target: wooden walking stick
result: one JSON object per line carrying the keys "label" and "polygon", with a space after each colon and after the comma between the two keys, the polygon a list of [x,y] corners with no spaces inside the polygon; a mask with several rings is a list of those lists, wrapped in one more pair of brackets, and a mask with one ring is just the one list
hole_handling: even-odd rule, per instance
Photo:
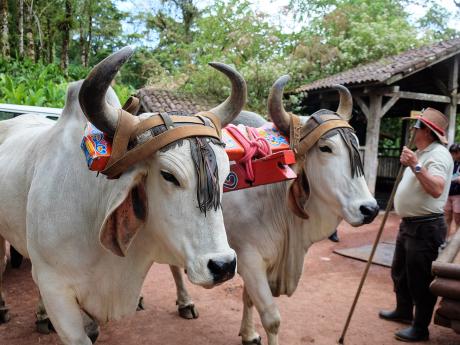
{"label": "wooden walking stick", "polygon": [[[378,245],[387,219],[390,211],[393,205],[394,197],[397,188],[402,178],[403,172],[405,167],[401,164],[396,178],[396,179],[396,180],[389,198],[383,219],[374,242],[367,264],[364,271],[357,291],[352,305],[349,312],[347,319],[340,338],[338,341],[339,344],[344,344],[344,339],[350,322],[366,278],[375,253],[376,249]],[[407,147],[411,148],[413,145],[415,137],[415,132],[413,132],[408,143]]]}

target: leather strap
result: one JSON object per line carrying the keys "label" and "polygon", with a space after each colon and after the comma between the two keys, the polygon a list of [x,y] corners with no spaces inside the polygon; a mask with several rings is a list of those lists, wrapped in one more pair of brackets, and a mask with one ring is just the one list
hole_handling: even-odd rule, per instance
{"label": "leather strap", "polygon": [[[151,128],[164,124],[162,117],[158,116],[157,117],[158,113],[152,113],[152,116],[140,122],[137,127],[135,132],[132,135],[131,139],[133,139],[137,136],[141,134]],[[182,116],[170,115],[170,119],[174,122],[175,126],[179,124],[180,125],[192,124],[201,125],[204,123],[200,118],[191,116],[185,117],[187,116]]]}
{"label": "leather strap", "polygon": [[303,188],[301,179],[303,178],[301,174],[305,174],[303,168],[304,161],[297,161],[297,166],[300,167],[300,172],[296,172],[297,178],[292,181],[289,186],[288,191],[287,199],[288,207],[294,214],[300,218],[304,219],[308,219],[309,215],[304,211],[304,206],[300,200],[300,197],[304,191],[300,190]]}
{"label": "leather strap", "polygon": [[177,140],[189,137],[201,136],[212,137],[217,139],[221,139],[217,134],[215,129],[213,128],[202,126],[184,126],[180,127],[175,127],[139,145],[127,152],[125,151],[121,157],[117,153],[118,159],[112,159],[108,162],[110,163],[102,173],[106,175],[111,179],[116,178],[134,164],[147,158],[163,147]]}
{"label": "leather strap", "polygon": [[107,164],[108,167],[126,153],[130,139],[131,134],[135,129],[138,123],[137,118],[128,113],[124,109],[119,109],[118,124],[114,136],[112,144],[112,152]]}
{"label": "leather strap", "polygon": [[336,128],[352,128],[347,121],[339,119],[332,119],[322,123],[317,126],[312,130],[303,136],[299,142],[297,152],[300,155],[305,155],[312,146],[326,133]]}
{"label": "leather strap", "polygon": [[202,116],[208,118],[213,124],[215,129],[217,130],[219,137],[222,137],[221,128],[222,130],[222,124],[219,117],[218,117],[213,113],[209,111],[202,111],[194,115],[199,118]]}
{"label": "leather strap", "polygon": [[140,105],[140,102],[138,98],[134,96],[130,96],[123,106],[122,109],[131,114],[136,114],[139,109]]}
{"label": "leather strap", "polygon": [[169,130],[173,128],[174,127],[174,123],[172,119],[171,118],[168,113],[164,112],[160,112],[159,115],[162,119],[167,130]]}
{"label": "leather strap", "polygon": [[299,116],[292,114],[290,114],[290,147],[294,152],[297,155],[298,148],[300,140],[300,132],[302,128],[302,124]]}

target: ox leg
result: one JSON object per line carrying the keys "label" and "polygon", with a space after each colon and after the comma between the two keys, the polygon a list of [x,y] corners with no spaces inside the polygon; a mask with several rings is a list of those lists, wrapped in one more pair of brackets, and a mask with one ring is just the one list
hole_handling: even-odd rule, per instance
{"label": "ox leg", "polygon": [[199,314],[197,309],[194,304],[186,288],[184,279],[179,267],[175,266],[170,266],[171,271],[175,282],[176,287],[176,291],[177,297],[176,304],[178,307],[178,311],[180,316],[185,319],[194,319],[198,318]]}
{"label": "ox leg", "polygon": [[[243,278],[245,284],[245,288],[250,299],[256,308],[259,314],[265,331],[267,335],[269,345],[278,345],[278,332],[281,320],[278,308],[276,305],[270,289],[266,274],[265,267],[262,258],[257,258],[252,257],[248,260],[244,260],[240,255],[240,274]],[[244,342],[255,339],[243,339],[243,344],[247,344]]]}
{"label": "ox leg", "polygon": [[85,332],[90,339],[93,344],[95,343],[99,335],[99,325],[96,320],[90,317],[87,313],[83,312],[83,317]]}
{"label": "ox leg", "polygon": [[6,242],[3,237],[0,236],[0,324],[8,322],[10,319],[9,311],[7,307],[4,299],[3,288],[3,275],[6,268]]}
{"label": "ox leg", "polygon": [[138,304],[136,310],[137,311],[145,310],[145,308],[144,299],[142,295],[141,294],[138,300]]}
{"label": "ox leg", "polygon": [[36,312],[36,321],[35,323],[37,332],[43,334],[48,334],[53,331],[55,331],[53,326],[49,318],[47,313],[41,296],[39,296],[39,301],[37,305]]}
{"label": "ox leg", "polygon": [[243,345],[248,345],[252,344],[261,345],[261,339],[260,335],[256,332],[253,320],[253,316],[254,306],[247,292],[246,288],[244,288],[243,293],[243,313],[239,335],[242,337],[242,341]]}
{"label": "ox leg", "polygon": [[92,342],[86,333],[81,311],[76,299],[71,290],[63,286],[59,286],[55,283],[59,281],[58,277],[41,276],[37,273],[39,287],[44,305],[52,323],[62,341],[66,345],[91,345]]}
{"label": "ox leg", "polygon": [[[53,324],[49,318],[47,313],[41,296],[40,296],[36,311],[36,328],[39,333],[44,334],[48,334],[55,331]],[[87,314],[83,311],[83,317],[85,332],[92,342],[94,344],[99,334],[99,327],[98,323],[94,320]]]}

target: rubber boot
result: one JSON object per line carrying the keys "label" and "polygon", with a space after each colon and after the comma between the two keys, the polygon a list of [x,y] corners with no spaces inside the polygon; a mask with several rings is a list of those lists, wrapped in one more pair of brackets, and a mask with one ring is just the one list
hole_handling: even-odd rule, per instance
{"label": "rubber boot", "polygon": [[413,303],[409,302],[404,298],[400,295],[396,295],[397,304],[395,309],[390,311],[384,310],[379,311],[379,317],[386,320],[391,321],[399,322],[407,324],[411,324],[413,319]]}

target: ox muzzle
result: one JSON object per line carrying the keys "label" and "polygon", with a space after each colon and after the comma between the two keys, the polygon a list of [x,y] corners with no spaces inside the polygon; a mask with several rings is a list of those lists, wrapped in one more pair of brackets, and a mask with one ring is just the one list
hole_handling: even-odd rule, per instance
{"label": "ox muzzle", "polygon": [[236,257],[230,261],[226,261],[214,260],[210,259],[207,266],[213,276],[213,280],[215,285],[222,283],[234,277],[236,270]]}
{"label": "ox muzzle", "polygon": [[364,204],[359,207],[359,209],[363,216],[363,224],[368,224],[372,222],[378,214],[379,210],[379,206],[376,204],[371,203],[373,204]]}

